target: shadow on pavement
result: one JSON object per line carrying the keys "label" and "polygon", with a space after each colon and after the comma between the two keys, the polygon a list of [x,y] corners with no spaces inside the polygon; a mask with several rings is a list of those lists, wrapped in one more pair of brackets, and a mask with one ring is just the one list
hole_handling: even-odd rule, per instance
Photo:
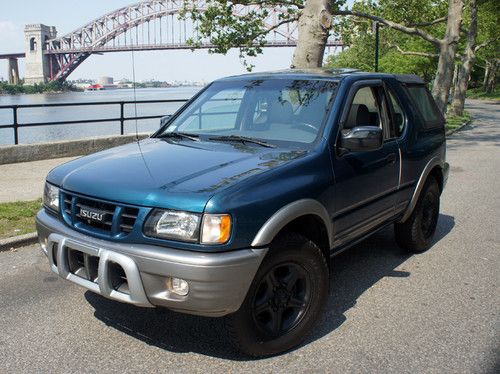
{"label": "shadow on pavement", "polygon": [[[154,309],[140,308],[106,299],[87,290],[85,297],[95,310],[94,316],[109,326],[151,345],[173,352],[192,352],[215,357],[239,361],[249,359],[233,349],[224,333],[223,319],[199,317],[177,313],[164,309]],[[312,342],[332,332],[346,320],[344,313],[355,305],[359,296],[384,277],[410,277],[410,272],[395,270],[412,255],[397,247],[391,229],[387,228],[375,234],[370,238],[334,258],[332,264],[334,270],[330,285],[330,294],[324,318],[304,345]],[[454,217],[440,214],[435,240],[436,244],[454,228]]]}

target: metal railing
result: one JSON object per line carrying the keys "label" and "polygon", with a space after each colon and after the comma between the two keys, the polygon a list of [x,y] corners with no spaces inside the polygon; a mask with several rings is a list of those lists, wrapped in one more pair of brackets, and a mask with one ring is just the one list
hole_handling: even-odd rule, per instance
{"label": "metal railing", "polygon": [[[61,103],[35,104],[0,105],[0,110],[5,109],[12,109],[13,124],[0,124],[0,129],[12,128],[14,132],[14,144],[19,144],[19,128],[69,125],[91,123],[116,122],[120,122],[120,135],[124,135],[124,125],[126,121],[137,120],[158,119],[168,114],[166,113],[161,115],[125,116],[125,106],[135,104],[139,105],[146,104],[171,103],[185,103],[189,99],[169,99],[165,100],[150,100],[128,101],[112,101]],[[95,118],[89,119],[42,122],[24,122],[20,123],[18,119],[20,110],[24,109],[56,107],[95,106],[115,105],[120,107],[120,117]]]}

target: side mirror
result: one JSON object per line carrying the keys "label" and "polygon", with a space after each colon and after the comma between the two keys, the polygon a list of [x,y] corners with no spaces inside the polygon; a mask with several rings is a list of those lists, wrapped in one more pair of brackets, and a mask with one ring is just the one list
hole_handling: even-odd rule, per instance
{"label": "side mirror", "polygon": [[345,150],[353,152],[370,151],[380,149],[383,144],[383,133],[381,128],[374,126],[359,126],[341,133],[340,142],[340,147]]}
{"label": "side mirror", "polygon": [[160,118],[160,127],[162,127],[169,121],[172,116],[173,115],[166,115]]}

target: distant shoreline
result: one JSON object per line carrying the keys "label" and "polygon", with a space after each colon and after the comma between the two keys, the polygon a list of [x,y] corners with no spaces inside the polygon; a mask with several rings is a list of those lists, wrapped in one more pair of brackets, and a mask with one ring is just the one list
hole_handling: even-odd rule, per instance
{"label": "distant shoreline", "polygon": [[[111,91],[130,90],[134,88],[130,87],[119,87],[110,89],[88,90],[65,82],[61,84],[60,83],[52,82],[36,85],[21,85],[23,84],[14,85],[8,84],[4,82],[0,82],[0,96],[34,95],[39,94],[53,93],[55,94],[71,92],[94,92]],[[190,87],[203,87],[206,85],[172,85],[165,87],[149,87],[142,84],[136,86],[136,90],[149,89],[158,89]]]}
{"label": "distant shoreline", "polygon": [[66,82],[61,83],[59,82],[51,82],[32,85],[27,85],[19,84],[15,85],[4,82],[0,82],[0,95],[4,96],[7,95],[36,94],[49,93],[79,92],[84,90]]}

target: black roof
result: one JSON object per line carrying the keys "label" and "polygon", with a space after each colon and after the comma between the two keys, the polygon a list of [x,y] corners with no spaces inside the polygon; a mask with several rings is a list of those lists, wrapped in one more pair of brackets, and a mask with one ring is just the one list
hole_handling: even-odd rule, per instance
{"label": "black roof", "polygon": [[335,79],[339,80],[345,77],[355,75],[360,75],[367,79],[371,78],[392,77],[403,83],[412,84],[423,84],[425,83],[423,79],[416,75],[408,74],[392,74],[384,73],[364,72],[356,69],[324,68],[315,68],[311,69],[290,69],[273,71],[249,73],[240,75],[232,76],[220,79],[221,81],[247,79],[268,79],[273,78],[304,79]]}

